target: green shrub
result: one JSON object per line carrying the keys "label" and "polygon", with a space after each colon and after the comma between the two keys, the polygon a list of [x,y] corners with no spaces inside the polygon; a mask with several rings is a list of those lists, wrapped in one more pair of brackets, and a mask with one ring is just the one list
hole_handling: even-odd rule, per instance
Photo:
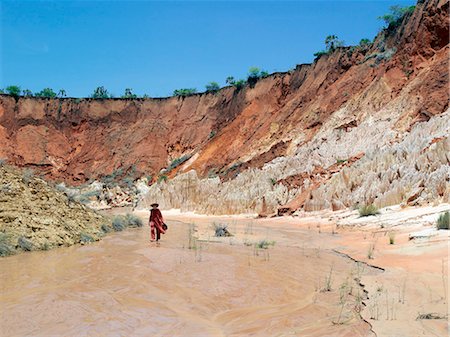
{"label": "green shrub", "polygon": [[104,99],[111,98],[112,96],[105,87],[101,86],[95,89],[91,96],[91,98],[98,99]]}
{"label": "green shrub", "polygon": [[14,248],[10,241],[10,236],[5,233],[1,232],[0,233],[0,256],[8,256],[13,254],[14,252]]}
{"label": "green shrub", "polygon": [[159,183],[163,181],[167,181],[168,179],[167,175],[160,175],[158,178],[157,182]]}
{"label": "green shrub", "polygon": [[6,93],[17,98],[18,97],[20,96],[21,90],[20,86],[15,85],[11,85],[5,88]]}
{"label": "green shrub", "polygon": [[339,39],[337,35],[330,35],[326,37],[325,42],[326,48],[329,53],[333,52],[334,51],[339,47],[343,46],[344,42],[345,41],[339,40]]}
{"label": "green shrub", "polygon": [[48,88],[44,88],[39,92],[35,93],[36,98],[37,97],[48,98],[54,98],[58,95],[52,90],[54,89]]}
{"label": "green shrub", "polygon": [[108,233],[112,231],[110,230],[112,230],[110,226],[106,224],[102,224],[101,226],[101,230],[105,233]]}
{"label": "green shrub", "polygon": [[416,6],[409,6],[403,7],[396,5],[390,7],[390,12],[387,14],[378,17],[378,19],[384,21],[386,25],[388,30],[392,30],[399,26],[403,20],[403,19],[406,15],[410,14],[414,11],[415,7]]}
{"label": "green shrub", "polygon": [[98,190],[92,190],[94,191],[90,191],[77,195],[79,196],[74,197],[77,201],[83,204],[87,204],[91,202],[93,197],[96,197],[100,195],[100,191]]}
{"label": "green shrub", "polygon": [[220,90],[220,87],[218,83],[216,82],[210,82],[204,87],[206,88],[206,92],[211,93],[215,93]]}
{"label": "green shrub", "polygon": [[101,181],[107,186],[111,188],[117,186],[116,180],[117,182],[118,178],[124,174],[124,172],[123,168],[119,168],[115,170],[110,174],[106,175],[101,178]]}
{"label": "green shrub", "polygon": [[123,185],[129,188],[132,188],[134,184],[134,179],[132,177],[128,176],[123,179],[122,180],[122,185]]}
{"label": "green shrub", "polygon": [[226,83],[228,84],[235,87],[238,90],[242,89],[245,85],[248,82],[242,79],[238,80],[233,79],[235,78],[231,76],[229,76],[228,78],[227,76]]}
{"label": "green shrub", "polygon": [[313,54],[313,56],[317,59],[324,55],[327,55],[328,53],[329,52],[325,51],[321,50],[323,51],[319,51]]}
{"label": "green shrub", "polygon": [[260,79],[268,76],[268,72],[266,71],[261,71],[259,68],[255,67],[250,67],[248,73],[247,82],[252,86]]}
{"label": "green shrub", "polygon": [[90,235],[85,233],[81,233],[80,236],[80,242],[85,243],[90,243],[95,242],[95,239]]}
{"label": "green shrub", "polygon": [[20,236],[18,240],[18,245],[22,250],[27,251],[31,251],[33,248],[33,243],[29,240],[24,237],[24,236]]}
{"label": "green shrub", "polygon": [[137,98],[137,95],[133,93],[131,88],[126,88],[124,93],[125,94],[120,97],[122,98],[129,99],[133,99]]}
{"label": "green shrub", "polygon": [[395,54],[397,50],[394,46],[393,48],[389,48],[385,50],[382,52],[376,52],[365,56],[363,63],[366,62],[371,59],[375,59],[373,64],[369,66],[374,67],[379,64],[383,61],[387,61],[391,59],[394,54]]}
{"label": "green shrub", "polygon": [[325,38],[325,42],[326,50],[319,51],[313,54],[315,58],[315,59],[319,59],[321,56],[330,54],[335,51],[338,47],[342,47],[344,43],[344,41],[340,40],[339,39],[337,35],[329,35]]}
{"label": "green shrub", "polygon": [[372,204],[368,205],[364,205],[359,208],[359,213],[360,217],[363,217],[375,215],[379,214],[377,207]]}
{"label": "green shrub", "polygon": [[129,214],[126,214],[127,225],[130,227],[142,227],[143,225],[143,221],[138,217],[132,214],[128,213]]}
{"label": "green shrub", "polygon": [[126,227],[126,221],[125,217],[121,216],[116,216],[113,218],[112,225],[113,229],[116,231],[121,231],[125,229]]}
{"label": "green shrub", "polygon": [[182,88],[184,89],[180,89],[174,90],[173,95],[176,96],[181,97],[185,97],[193,95],[197,93],[197,89],[195,88]]}
{"label": "green shrub", "polygon": [[24,89],[22,92],[22,95],[25,97],[33,97],[33,93],[32,91],[28,89]]}
{"label": "green shrub", "polygon": [[443,213],[438,217],[437,224],[437,229],[450,229],[450,214],[448,210],[447,212]]}
{"label": "green shrub", "polygon": [[191,155],[187,154],[189,155],[185,155],[179,158],[174,159],[171,163],[167,169],[167,171],[171,171],[173,169],[177,167],[191,158]]}
{"label": "green shrub", "polygon": [[62,98],[67,96],[66,93],[67,92],[63,89],[60,89],[57,95],[57,96]]}
{"label": "green shrub", "polygon": [[240,79],[242,80],[235,81],[235,83],[233,84],[236,88],[238,90],[242,89],[245,86],[246,82],[247,81]]}
{"label": "green shrub", "polygon": [[360,40],[359,45],[361,47],[365,47],[370,45],[371,44],[371,40],[366,38],[364,38]]}
{"label": "green shrub", "polygon": [[259,78],[260,76],[260,69],[257,67],[250,67],[248,73],[248,78]]}
{"label": "green shrub", "polygon": [[226,83],[230,85],[234,85],[234,83],[235,81],[233,76],[228,76],[226,79]]}

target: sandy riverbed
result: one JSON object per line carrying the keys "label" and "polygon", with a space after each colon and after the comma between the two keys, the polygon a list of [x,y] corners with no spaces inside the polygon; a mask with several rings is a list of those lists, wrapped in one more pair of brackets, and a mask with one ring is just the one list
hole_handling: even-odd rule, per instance
{"label": "sandy riverbed", "polygon": [[[389,245],[386,232],[375,226],[354,227],[336,226],[346,215],[338,217],[326,215],[301,218],[254,219],[247,217],[209,217],[166,212],[169,228],[159,247],[149,241],[149,227],[111,234],[95,244],[17,255],[0,260],[1,287],[0,336],[286,336],[373,336],[374,332],[381,336],[446,336],[448,327],[446,319],[415,320],[419,313],[448,314],[447,297],[443,287],[447,285],[448,235],[441,234],[425,240],[408,240],[408,229],[397,227],[395,245]],[[227,224],[234,237],[217,239],[211,226],[213,222]],[[276,241],[269,249],[255,249],[254,243],[264,239]],[[375,243],[374,259],[367,259],[367,247]],[[355,262],[352,258],[378,266],[386,270]],[[138,212],[143,218],[146,212]]]}

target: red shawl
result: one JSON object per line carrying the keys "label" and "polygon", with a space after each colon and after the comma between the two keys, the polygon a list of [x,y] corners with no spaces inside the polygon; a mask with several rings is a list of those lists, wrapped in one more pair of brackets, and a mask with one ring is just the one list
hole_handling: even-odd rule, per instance
{"label": "red shawl", "polygon": [[151,211],[149,220],[150,224],[153,222],[153,226],[157,227],[159,231],[163,234],[165,233],[165,229],[164,231],[163,226],[164,221],[160,210],[158,209],[152,209]]}

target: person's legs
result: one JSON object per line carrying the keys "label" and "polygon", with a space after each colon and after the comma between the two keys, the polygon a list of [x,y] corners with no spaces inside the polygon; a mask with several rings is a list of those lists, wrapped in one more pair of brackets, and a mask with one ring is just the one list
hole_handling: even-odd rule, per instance
{"label": "person's legs", "polygon": [[154,241],[155,239],[155,230],[156,230],[153,220],[150,224],[151,230],[151,240]]}
{"label": "person's legs", "polygon": [[159,241],[160,239],[160,231],[155,225],[156,233],[156,241]]}

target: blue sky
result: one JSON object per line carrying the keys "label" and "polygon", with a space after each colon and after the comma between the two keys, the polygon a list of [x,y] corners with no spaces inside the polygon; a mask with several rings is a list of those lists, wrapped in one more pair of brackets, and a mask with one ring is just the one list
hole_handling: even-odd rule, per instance
{"label": "blue sky", "polygon": [[56,91],[62,88],[72,97],[84,97],[90,95],[95,87],[102,85],[119,97],[127,87],[132,88],[139,96],[145,93],[153,97],[169,96],[177,88],[196,88],[202,92],[206,83],[215,81],[224,86],[226,77],[244,78],[249,67],[256,66],[269,72],[286,71],[302,63],[311,63],[315,52],[324,48],[323,43],[325,36],[335,34],[348,45],[357,44],[361,38],[373,38],[384,24],[376,18],[387,12],[391,5],[413,5],[414,1],[132,1],[1,1],[1,60],[0,87],[16,84],[35,92],[49,86]]}

